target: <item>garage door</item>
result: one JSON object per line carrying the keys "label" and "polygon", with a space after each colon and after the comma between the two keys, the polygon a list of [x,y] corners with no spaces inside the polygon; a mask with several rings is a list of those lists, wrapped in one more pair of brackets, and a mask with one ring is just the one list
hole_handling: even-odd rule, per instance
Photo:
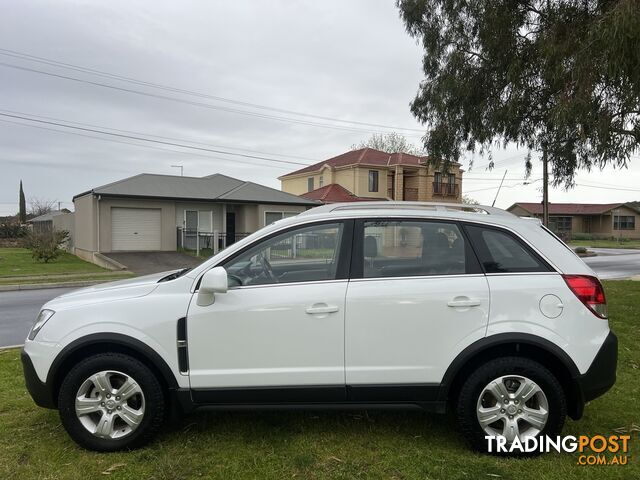
{"label": "garage door", "polygon": [[112,208],[111,212],[112,230],[112,250],[127,250],[131,251],[152,250],[161,250],[161,209]]}

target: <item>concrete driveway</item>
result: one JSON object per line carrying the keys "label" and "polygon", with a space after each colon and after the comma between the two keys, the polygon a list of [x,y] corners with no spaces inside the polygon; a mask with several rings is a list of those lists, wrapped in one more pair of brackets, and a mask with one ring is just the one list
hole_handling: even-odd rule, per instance
{"label": "concrete driveway", "polygon": [[202,260],[189,255],[176,252],[118,252],[114,253],[102,254],[124,265],[131,271],[138,275],[143,275],[195,266],[202,262]]}

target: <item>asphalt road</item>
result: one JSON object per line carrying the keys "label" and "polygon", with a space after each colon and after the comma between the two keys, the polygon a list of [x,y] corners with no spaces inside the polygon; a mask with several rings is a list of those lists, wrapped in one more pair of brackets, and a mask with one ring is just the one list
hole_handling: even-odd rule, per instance
{"label": "asphalt road", "polygon": [[603,279],[617,279],[640,275],[640,250],[622,249],[610,249],[588,248],[599,255],[595,257],[587,257],[582,259]]}
{"label": "asphalt road", "polygon": [[[67,288],[58,288],[54,289],[28,290],[22,291],[0,292],[0,346],[19,345],[23,343],[38,313],[41,306],[49,300],[71,290]],[[636,275],[640,275],[640,250],[591,249],[598,252],[599,256],[584,259],[598,274],[603,279],[627,278]]]}
{"label": "asphalt road", "polygon": [[72,290],[71,288],[53,288],[51,289],[28,290],[18,291],[0,292],[0,347],[23,344],[26,337],[42,305],[51,299]]}

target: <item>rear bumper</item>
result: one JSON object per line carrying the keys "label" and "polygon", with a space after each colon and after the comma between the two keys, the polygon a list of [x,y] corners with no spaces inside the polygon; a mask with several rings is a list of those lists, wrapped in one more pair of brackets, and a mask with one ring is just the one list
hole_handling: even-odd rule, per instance
{"label": "rear bumper", "polygon": [[53,409],[57,408],[56,403],[52,389],[49,385],[40,381],[37,374],[32,361],[28,354],[22,349],[21,356],[26,387],[35,403],[39,406]]}
{"label": "rear bumper", "polygon": [[584,402],[592,400],[604,394],[615,384],[618,352],[618,341],[616,336],[611,330],[608,336],[607,336],[590,367],[586,373],[580,376],[577,380]]}
{"label": "rear bumper", "polygon": [[574,377],[574,390],[572,393],[568,413],[571,418],[575,420],[579,420],[583,414],[585,403],[594,399],[604,394],[615,384],[616,378],[617,359],[618,351],[618,341],[616,335],[610,331],[593,361],[591,365],[585,374]]}

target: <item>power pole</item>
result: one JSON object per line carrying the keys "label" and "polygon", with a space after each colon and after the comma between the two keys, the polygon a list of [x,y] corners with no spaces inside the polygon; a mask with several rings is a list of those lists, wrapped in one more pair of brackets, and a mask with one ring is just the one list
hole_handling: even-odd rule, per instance
{"label": "power pole", "polygon": [[492,207],[495,206],[496,201],[500,192],[502,186],[508,170],[505,169],[501,182],[497,191],[494,199],[492,205]]}
{"label": "power pole", "polygon": [[543,225],[548,228],[549,222],[549,211],[548,188],[548,161],[546,151],[544,149],[542,158],[543,158],[543,213]]}

